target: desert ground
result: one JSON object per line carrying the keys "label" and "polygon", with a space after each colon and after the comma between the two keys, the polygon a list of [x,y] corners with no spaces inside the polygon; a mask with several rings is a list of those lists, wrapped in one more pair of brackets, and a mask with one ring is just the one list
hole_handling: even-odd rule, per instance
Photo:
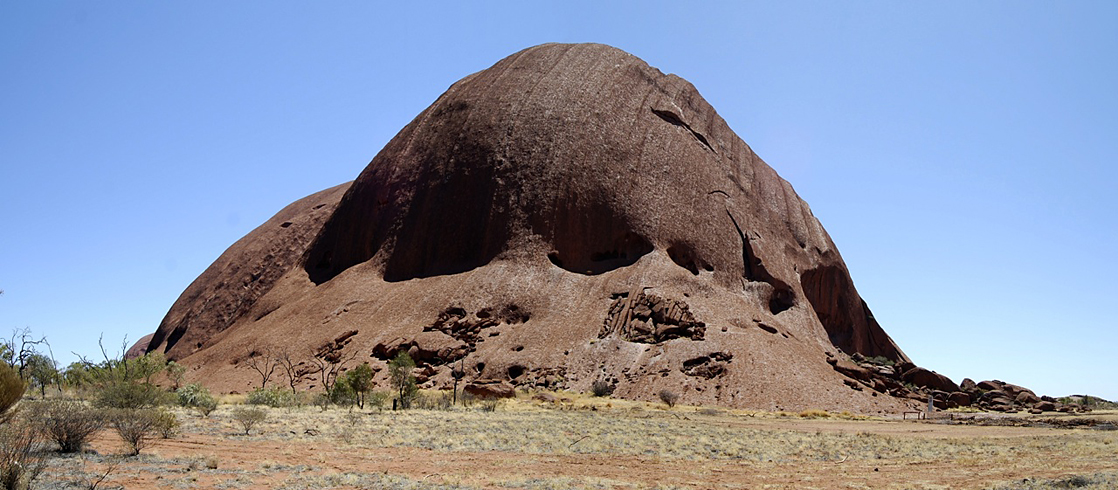
{"label": "desert ground", "polygon": [[991,489],[1118,488],[1118,411],[1097,411],[1085,414],[1001,415],[943,412],[928,420],[902,420],[900,415],[869,417],[821,412],[777,413],[634,402],[559,392],[536,399],[522,392],[516,399],[445,409],[386,410],[305,407],[267,408],[267,419],[246,433],[232,416],[236,400],[231,400],[206,417],[184,408],[174,409],[181,426],[171,438],[154,437],[138,456],[123,456],[126,448],[113,431],[102,431],[82,455],[54,455],[33,488],[272,489],[568,489]]}

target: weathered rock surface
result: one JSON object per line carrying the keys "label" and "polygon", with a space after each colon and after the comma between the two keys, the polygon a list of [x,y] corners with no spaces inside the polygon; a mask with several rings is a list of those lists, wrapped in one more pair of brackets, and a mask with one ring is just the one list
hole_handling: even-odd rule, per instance
{"label": "weathered rock surface", "polygon": [[1008,383],[998,380],[985,380],[977,383],[965,378],[961,389],[969,395],[974,405],[980,408],[994,411],[1009,412],[1015,412],[1024,410],[1057,411],[1073,411],[1078,409],[1079,405],[1068,405],[1061,403],[1050,397],[1039,397],[1033,391],[1018,385]]}
{"label": "weathered rock surface", "polygon": [[463,389],[464,392],[481,399],[504,398],[511,398],[515,396],[515,388],[507,382],[502,380],[482,379],[478,379],[467,384]]}
{"label": "weathered rock surface", "polygon": [[902,379],[915,385],[946,392],[953,392],[960,391],[960,387],[947,377],[929,370],[919,367],[915,367],[902,374]]}
{"label": "weathered rock surface", "polygon": [[147,352],[147,348],[154,335],[153,333],[145,335],[136,341],[124,354],[124,359],[134,359],[142,356]]}
{"label": "weathered rock surface", "polygon": [[[466,382],[496,378],[509,385],[587,390],[595,379],[616,381],[614,396],[651,400],[664,388],[680,393],[681,401],[769,409],[893,410],[916,403],[898,375],[914,367],[879,325],[858,294],[835,245],[796,192],[737,136],[690,83],[609,46],[549,44],[526,49],[454,84],[385,146],[354,182],[301,199],[232,246],[181,295],[148,345],[194,367],[188,375],[230,391],[247,389],[253,374],[228,362],[251,345],[264,344],[308,361],[341,333],[355,331],[339,349],[381,367],[399,348],[414,352],[428,387],[449,387],[459,366]],[[858,366],[851,354],[898,364]],[[936,377],[927,383],[946,392],[960,389]],[[380,369],[376,381],[385,384],[388,370]]]}
{"label": "weathered rock surface", "polygon": [[312,240],[349,186],[343,184],[295,201],[230,247],[198,278],[179,297],[150,339],[148,350],[161,350],[171,359],[181,359],[201,349],[218,334],[255,311],[253,320],[258,320],[283,304],[281,297],[258,305],[258,300],[268,293],[279,279],[297,265]]}

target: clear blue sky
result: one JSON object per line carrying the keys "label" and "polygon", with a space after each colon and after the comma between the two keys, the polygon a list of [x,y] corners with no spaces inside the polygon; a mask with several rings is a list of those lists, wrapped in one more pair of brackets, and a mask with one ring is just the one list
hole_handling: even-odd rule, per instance
{"label": "clear blue sky", "polygon": [[353,178],[395,133],[455,81],[523,48],[548,41],[610,43],[691,81],[737,132],[808,201],[840,249],[862,294],[886,330],[916,362],[958,380],[999,378],[1054,395],[1088,392],[1118,400],[1115,321],[1118,188],[1118,2],[730,2],[726,3],[448,2],[425,7],[338,2],[6,2],[0,3],[0,290],[0,333],[26,327],[49,338],[60,361],[72,361],[71,351],[94,356],[101,332],[111,347],[151,332],[183,289],[228,246],[291,201]]}

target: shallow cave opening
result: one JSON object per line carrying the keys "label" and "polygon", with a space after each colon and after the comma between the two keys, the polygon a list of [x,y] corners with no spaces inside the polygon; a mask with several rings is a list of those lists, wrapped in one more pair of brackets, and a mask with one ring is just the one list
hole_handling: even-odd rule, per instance
{"label": "shallow cave opening", "polygon": [[622,209],[617,209],[616,204],[589,198],[578,199],[572,197],[561,199],[546,211],[533,218],[532,227],[543,236],[549,237],[551,249],[547,256],[551,263],[570,272],[587,275],[597,275],[634,264],[643,256],[653,251],[654,246],[634,225]]}
{"label": "shallow cave opening", "polygon": [[677,265],[687,270],[693,275],[699,275],[699,268],[696,262],[695,255],[690,246],[676,244],[668,247],[666,251],[670,259]]}
{"label": "shallow cave opening", "polygon": [[768,306],[771,313],[776,315],[791,308],[796,305],[794,291],[788,287],[782,288],[775,288],[770,296]]}
{"label": "shallow cave opening", "polygon": [[652,243],[635,233],[628,232],[613,240],[611,245],[592,248],[581,246],[569,248],[565,250],[554,250],[547,255],[550,262],[554,265],[570,272],[587,275],[596,275],[632,265],[654,249]]}
{"label": "shallow cave opening", "polygon": [[526,370],[525,366],[517,365],[512,365],[508,367],[507,372],[508,378],[511,380],[515,380],[524,374]]}

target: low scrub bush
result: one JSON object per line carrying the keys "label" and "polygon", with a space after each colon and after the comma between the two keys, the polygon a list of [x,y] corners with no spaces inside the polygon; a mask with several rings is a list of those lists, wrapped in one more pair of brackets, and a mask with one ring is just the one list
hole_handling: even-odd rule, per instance
{"label": "low scrub bush", "polygon": [[196,409],[203,417],[207,417],[217,408],[217,401],[206,388],[196,383],[183,386],[176,391],[176,395],[180,406]]}
{"label": "low scrub bush", "polygon": [[260,388],[249,393],[246,397],[246,403],[254,405],[265,405],[273,408],[290,407],[298,404],[298,399],[295,393],[284,389],[276,388]]}
{"label": "low scrub bush", "polygon": [[27,385],[20,377],[14,369],[5,362],[0,362],[0,424],[10,419],[15,405],[19,402],[26,390]]}
{"label": "low scrub bush", "polygon": [[894,366],[895,362],[892,360],[884,356],[875,356],[873,357],[866,358],[866,361],[872,364],[880,366]]}
{"label": "low scrub bush", "polygon": [[679,394],[671,390],[665,389],[659,392],[659,399],[663,402],[670,408],[674,407],[677,402],[679,398]]}
{"label": "low scrub bush", "polygon": [[24,420],[8,421],[0,426],[0,486],[9,490],[23,490],[31,488],[32,482],[36,479],[46,466],[46,462],[36,427]]}
{"label": "low scrub bush", "polygon": [[265,409],[254,407],[237,407],[232,414],[234,420],[244,428],[244,434],[249,435],[251,429],[265,420],[267,416]]}
{"label": "low scrub bush", "polygon": [[196,383],[192,383],[178,388],[175,392],[177,399],[179,405],[185,407],[193,407],[201,400],[205,398],[212,398],[212,396],[206,388]]}
{"label": "low scrub bush", "polygon": [[501,404],[502,400],[494,398],[486,398],[478,401],[478,409],[483,412],[495,412]]}
{"label": "low scrub bush", "polygon": [[451,408],[453,399],[451,393],[443,391],[435,393],[419,393],[417,396],[413,406],[418,409],[431,410],[448,410]]}
{"label": "low scrub bush", "polygon": [[607,381],[603,380],[598,380],[592,383],[591,390],[592,394],[596,397],[602,397],[609,396],[613,393],[615,386]]}
{"label": "low scrub bush", "polygon": [[163,409],[158,409],[155,413],[155,429],[162,438],[167,439],[174,437],[177,433],[180,425],[176,414],[170,411]]}
{"label": "low scrub bush", "polygon": [[135,381],[113,381],[103,386],[94,400],[94,405],[102,408],[133,409],[148,408],[158,406],[167,401],[167,393],[157,386]]}
{"label": "low scrub bush", "polygon": [[129,447],[132,455],[137,455],[146,446],[149,439],[156,434],[159,421],[159,412],[153,409],[116,409],[108,412],[107,418],[109,425],[113,428]]}
{"label": "low scrub bush", "polygon": [[61,452],[66,453],[79,452],[89,439],[106,426],[106,418],[103,410],[89,407],[80,402],[63,400],[50,400],[38,403],[29,410],[31,419],[38,424],[41,432],[49,439],[57,443]]}
{"label": "low scrub bush", "polygon": [[201,415],[208,418],[212,412],[216,410],[218,404],[216,400],[211,398],[200,402],[193,407]]}
{"label": "low scrub bush", "polygon": [[385,391],[370,391],[365,396],[365,403],[367,407],[381,409],[392,399],[392,393]]}

